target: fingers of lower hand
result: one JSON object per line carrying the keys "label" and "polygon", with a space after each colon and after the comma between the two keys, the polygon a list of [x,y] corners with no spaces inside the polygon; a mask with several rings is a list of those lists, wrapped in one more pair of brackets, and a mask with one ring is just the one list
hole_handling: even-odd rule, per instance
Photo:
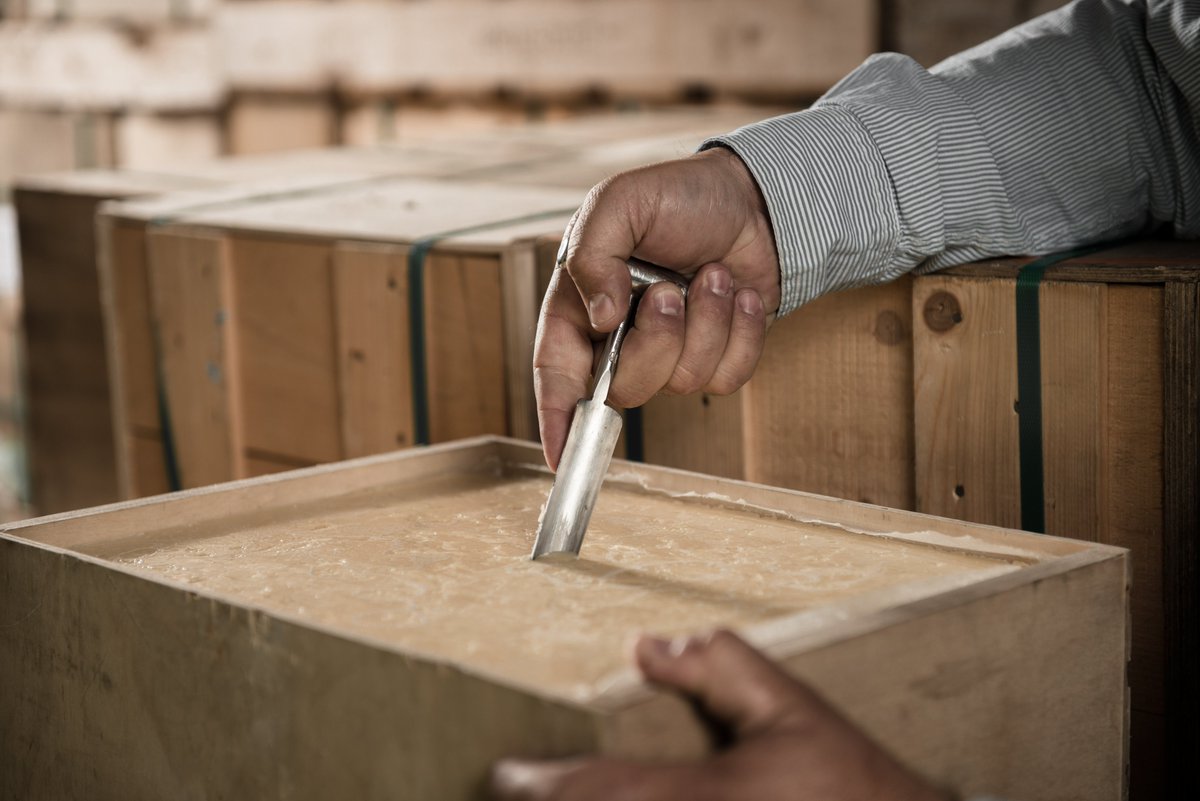
{"label": "fingers of lower hand", "polygon": [[710,635],[676,640],[667,645],[653,638],[644,638],[637,644],[636,655],[639,666],[650,681],[679,690],[698,699],[713,715],[733,726],[740,735],[764,731],[776,724],[805,725],[815,717],[823,718],[829,714],[829,708],[814,692],[788,675],[763,655],[729,631],[717,631]]}
{"label": "fingers of lower hand", "polygon": [[615,798],[624,801],[664,801],[700,797],[696,790],[703,784],[702,773],[707,769],[703,766],[684,766],[647,765],[612,759],[572,759],[552,761],[504,760],[494,766],[490,777],[489,788],[491,796],[498,801],[610,801]]}

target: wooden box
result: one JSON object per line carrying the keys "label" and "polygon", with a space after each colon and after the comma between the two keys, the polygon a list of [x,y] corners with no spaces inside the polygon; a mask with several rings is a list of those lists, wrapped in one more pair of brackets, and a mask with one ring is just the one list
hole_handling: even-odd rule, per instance
{"label": "wooden box", "polygon": [[641,413],[645,460],[649,462],[899,508],[914,508],[911,279],[906,277],[884,286],[855,289],[824,296],[775,323],[768,333],[763,356],[752,379],[733,396],[658,396],[645,406]]}
{"label": "wooden box", "polygon": [[[1028,385],[1041,388],[1024,399],[1018,391],[1018,362],[1033,372],[1030,355],[1018,346],[1016,315],[1030,303],[1016,298],[1016,274],[1028,260],[1008,259],[962,267],[916,279],[913,297],[915,386],[916,496],[918,511],[1009,527],[1023,527],[1023,511],[1042,512],[1046,533],[1120,545],[1132,550],[1133,690],[1132,779],[1135,798],[1192,797],[1197,788],[1193,769],[1200,754],[1200,659],[1197,652],[1200,538],[1200,248],[1195,243],[1150,241],[1131,244],[1053,265],[1036,291],[1040,313],[1031,325],[1040,335],[1040,347],[1027,346],[1041,366]],[[1022,465],[1032,490],[1043,498],[1039,508],[1022,510]],[[1022,435],[1022,410],[1041,408],[1041,426],[1029,415]],[[1037,458],[1042,462],[1043,482],[1036,482]]]}
{"label": "wooden box", "polygon": [[540,506],[550,483],[536,445],[482,438],[12,524],[0,533],[0,740],[0,752],[22,755],[0,772],[0,798],[251,797],[477,799],[490,762],[503,755],[556,756],[591,751],[647,758],[689,758],[707,751],[710,741],[686,703],[640,684],[626,662],[629,638],[643,629],[670,635],[733,626],[816,687],[902,760],[966,797],[982,793],[1039,801],[1118,801],[1123,797],[1126,730],[1127,584],[1125,552],[1112,546],[1039,536],[629,463],[614,463],[580,559],[552,564],[527,561]]}
{"label": "wooden box", "polygon": [[[145,270],[149,327],[126,326],[140,319],[117,307],[110,335],[117,414],[119,475],[126,496],[145,494],[167,478],[184,488],[399,448],[487,433],[536,437],[531,360],[539,292],[539,265],[554,257],[538,238],[559,233],[584,195],[581,191],[391,178],[178,207],[178,197],[107,209],[103,218],[113,236],[103,270],[119,286],[139,286],[134,276]],[[164,204],[177,207],[167,220],[161,214]]]}
{"label": "wooden box", "polygon": [[[91,170],[26,177],[17,184],[13,194],[18,221],[22,264],[23,334],[26,351],[26,390],[29,409],[28,442],[34,507],[43,514],[85,507],[117,500],[112,397],[100,285],[98,253],[113,245],[124,249],[123,273],[109,276],[110,311],[118,311],[120,320],[107,320],[119,340],[109,346],[124,350],[127,361],[154,371],[144,263],[132,255],[140,251],[144,237],[139,230],[106,230],[97,242],[95,213],[106,200],[129,200],[182,192],[174,203],[154,207],[161,217],[173,209],[294,188],[301,179],[309,186],[356,181],[396,171],[441,173],[460,163],[453,155],[390,148],[386,151],[323,151],[176,165],[162,172],[146,173],[130,170]],[[217,195],[200,192],[220,187]],[[149,491],[166,491],[165,483]]]}

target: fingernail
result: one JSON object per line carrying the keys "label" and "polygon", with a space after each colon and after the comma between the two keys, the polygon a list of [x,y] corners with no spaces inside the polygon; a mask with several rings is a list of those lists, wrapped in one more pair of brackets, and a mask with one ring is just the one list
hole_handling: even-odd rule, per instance
{"label": "fingernail", "polygon": [[683,295],[676,289],[670,288],[665,290],[658,292],[656,296],[656,304],[659,312],[666,316],[678,316],[682,314],[683,310]]}
{"label": "fingernail", "polygon": [[731,290],[731,275],[724,270],[715,269],[707,275],[707,285],[710,291],[719,296],[724,297],[728,296]]}
{"label": "fingernail", "polygon": [[656,661],[661,661],[671,658],[671,641],[666,639],[646,635],[641,638],[640,645],[642,651],[643,657],[648,657]]}
{"label": "fingernail", "polygon": [[758,293],[752,290],[748,290],[739,293],[736,299],[739,309],[744,313],[748,315],[756,315],[762,312],[763,308],[762,300]]}
{"label": "fingernail", "polygon": [[589,296],[588,303],[588,307],[589,317],[593,326],[599,325],[610,319],[614,313],[615,307],[614,303],[608,295],[600,293]]}

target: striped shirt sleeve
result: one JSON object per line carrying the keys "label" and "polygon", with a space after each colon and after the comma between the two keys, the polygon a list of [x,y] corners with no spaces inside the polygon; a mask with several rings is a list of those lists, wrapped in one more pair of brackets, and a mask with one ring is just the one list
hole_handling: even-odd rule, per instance
{"label": "striped shirt sleeve", "polygon": [[781,268],[783,314],[822,294],[857,285],[885,282],[909,271],[926,272],[996,254],[1038,254],[1170,226],[1179,237],[1200,238],[1200,0],[1079,0],[927,70],[899,54],[876,54],[808,110],[766,120],[704,143],[729,147],[743,159],[762,189],[775,232]]}

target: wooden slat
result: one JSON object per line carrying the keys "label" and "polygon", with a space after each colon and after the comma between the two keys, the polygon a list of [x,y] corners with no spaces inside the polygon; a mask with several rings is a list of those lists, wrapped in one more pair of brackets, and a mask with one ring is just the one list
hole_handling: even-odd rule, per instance
{"label": "wooden slat", "polygon": [[730,396],[719,396],[700,393],[684,396],[660,395],[653,398],[643,407],[644,458],[647,463],[689,470],[727,478],[744,479],[746,471],[744,452],[746,419],[745,391],[740,391]]}
{"label": "wooden slat", "polygon": [[1000,290],[990,282],[937,275],[916,279],[913,296],[916,510],[959,519],[1015,527],[1020,525],[1019,488],[1018,420],[1016,410],[1016,357],[1013,336],[1015,313],[1012,281]]}
{"label": "wooden slat", "polygon": [[[1106,491],[1104,461],[1109,438],[1099,435],[1106,430],[1105,407],[1109,392],[1108,364],[1107,287],[1102,284],[1076,284],[1044,281],[1039,289],[1044,481],[1044,507],[1046,534],[1096,541],[1101,529],[1101,508]],[[971,375],[976,376],[984,370],[975,369]]]}
{"label": "wooden slat", "polygon": [[231,313],[234,307],[234,289],[229,243],[223,238],[202,233],[152,232],[148,238],[150,277],[166,401],[180,480],[184,487],[196,487],[246,476],[242,414],[238,402],[241,378],[236,317]]}
{"label": "wooden slat", "polygon": [[816,300],[774,326],[757,371],[746,389],[746,479],[753,481],[903,508],[914,506],[911,279],[906,277],[887,285],[838,293]]}
{"label": "wooden slat", "polygon": [[501,287],[503,307],[504,360],[508,418],[507,432],[510,436],[535,441],[539,438],[536,403],[534,396],[532,359],[541,295],[537,290],[539,269],[535,242],[519,242],[505,249],[500,255]]}
{"label": "wooden slat", "polygon": [[338,348],[337,352],[343,449],[347,459],[411,446],[414,442],[411,397],[411,373],[408,323],[408,287],[406,249],[342,243],[334,251],[333,277],[335,292]]}
{"label": "wooden slat", "polygon": [[129,493],[130,497],[144,497],[161,494],[171,491],[161,434],[133,432],[127,435],[129,441],[127,447],[131,455]]}
{"label": "wooden slat", "polygon": [[1131,549],[1133,641],[1133,658],[1130,668],[1134,707],[1154,714],[1164,713],[1163,546],[1163,420],[1158,410],[1163,407],[1162,286],[1109,286],[1108,291],[1107,370],[1109,381],[1105,426],[1094,434],[1106,450],[1105,513],[1099,541]]}
{"label": "wooden slat", "polygon": [[1165,511],[1163,552],[1166,655],[1168,765],[1170,774],[1169,797],[1185,798],[1200,795],[1200,783],[1194,767],[1200,762],[1200,731],[1195,723],[1200,717],[1200,653],[1196,633],[1200,628],[1200,284],[1169,284],[1164,291],[1164,445]]}
{"label": "wooden slat", "polygon": [[425,293],[424,304],[431,441],[440,442],[483,434],[504,434],[509,420],[505,390],[505,345],[503,331],[503,304],[499,262],[496,257],[460,255],[435,249],[425,259]]}

